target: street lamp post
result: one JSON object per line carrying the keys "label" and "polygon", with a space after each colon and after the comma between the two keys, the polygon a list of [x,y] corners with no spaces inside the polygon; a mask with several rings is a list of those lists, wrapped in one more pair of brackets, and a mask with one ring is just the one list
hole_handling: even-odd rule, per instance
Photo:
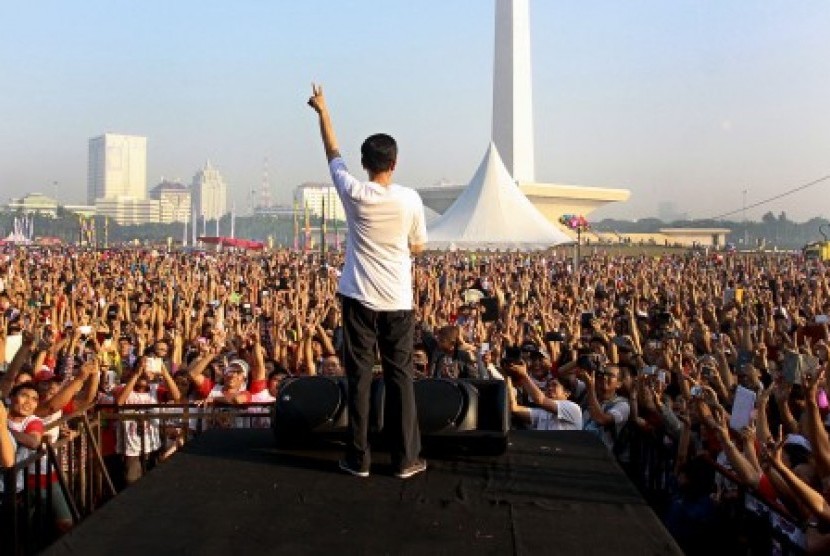
{"label": "street lamp post", "polygon": [[743,199],[742,204],[743,221],[744,233],[744,249],[748,249],[748,234],[746,214],[746,201],[748,189],[743,189],[742,194]]}
{"label": "street lamp post", "polygon": [[589,229],[589,224],[586,218],[581,215],[566,214],[560,217],[559,221],[563,226],[576,232],[577,236],[576,249],[576,256],[575,269],[578,270],[581,263],[581,234]]}

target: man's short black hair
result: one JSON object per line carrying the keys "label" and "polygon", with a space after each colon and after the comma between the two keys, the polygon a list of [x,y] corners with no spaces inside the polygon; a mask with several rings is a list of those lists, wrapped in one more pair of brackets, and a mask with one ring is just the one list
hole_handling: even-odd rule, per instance
{"label": "man's short black hair", "polygon": [[39,394],[36,383],[32,381],[27,381],[18,384],[13,387],[10,392],[9,398],[13,398],[20,392],[24,390],[31,390]]}
{"label": "man's short black hair", "polygon": [[372,135],[365,140],[361,147],[362,163],[363,167],[371,174],[375,174],[391,170],[397,158],[397,145],[394,139],[389,135],[380,133]]}

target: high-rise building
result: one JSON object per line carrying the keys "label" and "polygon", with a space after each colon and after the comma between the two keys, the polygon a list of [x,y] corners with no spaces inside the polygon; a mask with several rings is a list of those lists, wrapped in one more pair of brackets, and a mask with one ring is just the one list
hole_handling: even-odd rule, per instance
{"label": "high-rise building", "polygon": [[109,199],[126,198],[142,200],[147,198],[146,170],[147,164],[147,138],[143,137],[107,133],[101,136],[90,138],[89,144],[87,204],[95,204],[96,199]]}
{"label": "high-rise building", "polygon": [[192,181],[191,192],[193,211],[193,215],[208,220],[213,220],[221,217],[228,212],[227,207],[227,187],[222,177],[208,160],[203,168],[196,173]]}
{"label": "high-rise building", "polygon": [[296,187],[294,194],[294,200],[297,207],[303,212],[307,206],[309,214],[319,217],[323,215],[323,207],[325,204],[325,211],[327,219],[345,220],[345,213],[341,202],[333,185],[325,183],[316,183],[306,182]]}
{"label": "high-rise building", "polygon": [[150,191],[150,198],[159,201],[160,209],[160,222],[164,223],[181,222],[187,222],[190,220],[191,208],[191,193],[189,188],[185,185],[181,183],[164,180]]}

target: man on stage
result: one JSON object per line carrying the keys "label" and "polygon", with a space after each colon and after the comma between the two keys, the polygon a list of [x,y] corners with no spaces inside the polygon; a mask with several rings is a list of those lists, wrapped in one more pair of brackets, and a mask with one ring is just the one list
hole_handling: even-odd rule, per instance
{"label": "man on stage", "polygon": [[384,426],[390,445],[392,462],[397,477],[405,479],[426,470],[426,462],[419,457],[420,441],[412,379],[413,324],[412,301],[411,255],[421,252],[427,240],[423,203],[415,190],[395,184],[392,178],[397,159],[397,145],[393,138],[385,134],[371,135],[361,146],[362,164],[370,181],[362,182],[349,173],[341,156],[321,86],[313,85],[309,105],[318,113],[323,144],[334,184],[345,211],[348,227],[345,262],[337,289],[341,296],[344,334],[343,356],[349,387],[349,440],[345,459],[340,462],[340,469],[355,476],[369,477],[371,456],[368,435],[372,368],[379,350],[385,386]]}

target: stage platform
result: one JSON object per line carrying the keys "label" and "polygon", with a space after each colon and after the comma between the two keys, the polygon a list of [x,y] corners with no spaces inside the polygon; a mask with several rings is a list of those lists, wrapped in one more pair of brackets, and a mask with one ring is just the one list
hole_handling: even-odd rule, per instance
{"label": "stage platform", "polygon": [[404,481],[394,478],[385,453],[376,456],[371,478],[363,479],[339,473],[336,468],[340,448],[291,450],[275,448],[270,430],[210,430],[191,443],[183,451],[130,487],[49,548],[44,554],[117,555],[204,555],[323,554],[412,555],[515,554],[612,555],[683,554],[601,443],[584,432],[511,432],[508,452],[499,456],[456,455],[430,458],[428,472]]}

